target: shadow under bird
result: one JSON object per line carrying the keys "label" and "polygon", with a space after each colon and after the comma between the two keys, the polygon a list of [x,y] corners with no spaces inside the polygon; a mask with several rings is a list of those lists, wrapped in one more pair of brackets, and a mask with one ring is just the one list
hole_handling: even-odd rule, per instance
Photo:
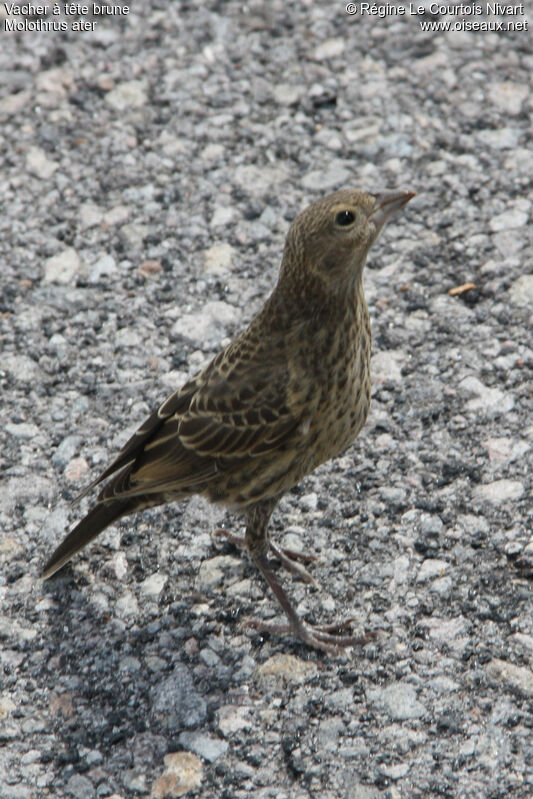
{"label": "shadow under bird", "polygon": [[251,324],[196,375],[163,402],[129,440],[111,464],[80,496],[107,479],[92,509],[63,540],[44,567],[43,578],[49,578],[106,527],[127,514],[199,494],[245,516],[246,530],[244,539],[223,530],[216,531],[246,549],[286,613],[288,624],[248,622],[258,629],[278,633],[291,632],[307,644],[331,653],[369,640],[346,633],[350,621],[315,627],[301,619],[271,567],[269,551],[288,569],[313,582],[303,564],[312,558],[277,546],[269,540],[268,523],[273,510],[282,495],[323,462],[333,458],[353,442],[366,421],[371,395],[370,370],[371,331],[362,278],[367,254],[387,220],[406,205],[415,194],[408,192],[367,193],[359,190],[340,190],[314,203],[298,216],[288,231],[277,285]]}

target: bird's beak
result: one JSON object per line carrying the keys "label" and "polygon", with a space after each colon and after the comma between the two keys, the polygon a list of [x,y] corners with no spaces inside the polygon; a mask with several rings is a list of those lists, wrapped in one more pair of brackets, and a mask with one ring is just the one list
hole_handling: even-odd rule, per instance
{"label": "bird's beak", "polygon": [[375,224],[378,231],[383,225],[398,211],[404,207],[415,195],[415,192],[382,192],[371,195],[376,199],[376,204],[370,216],[370,217]]}

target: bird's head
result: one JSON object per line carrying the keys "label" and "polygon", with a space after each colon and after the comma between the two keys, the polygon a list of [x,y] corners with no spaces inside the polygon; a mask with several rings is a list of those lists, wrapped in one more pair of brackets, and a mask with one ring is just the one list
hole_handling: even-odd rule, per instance
{"label": "bird's head", "polygon": [[295,219],[288,233],[282,273],[294,269],[305,279],[303,272],[314,277],[327,287],[343,290],[360,279],[367,254],[387,220],[404,206],[414,196],[413,192],[396,192],[368,193],[363,191],[344,189],[329,195],[310,206]]}

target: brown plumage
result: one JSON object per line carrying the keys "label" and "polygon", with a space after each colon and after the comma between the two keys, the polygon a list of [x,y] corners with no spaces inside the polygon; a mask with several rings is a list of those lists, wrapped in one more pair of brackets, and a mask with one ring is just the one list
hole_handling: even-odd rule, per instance
{"label": "brown plumage", "polygon": [[365,640],[334,632],[347,624],[313,628],[299,618],[266,559],[269,547],[288,568],[311,580],[296,553],[289,553],[269,543],[267,528],[270,515],[281,496],[318,465],[338,454],[356,438],[366,419],[370,401],[370,322],[361,279],[367,254],[387,219],[415,196],[409,192],[374,194],[343,189],[313,204],[298,216],[288,232],[278,282],[269,299],[247,329],[215,357],[210,364],[162,403],[131,438],[113,462],[83,494],[102,481],[111,478],[99,494],[96,505],[67,536],[44,567],[43,577],[48,578],[108,525],[128,513],[198,494],[246,515],[246,535],[243,541],[225,532],[227,539],[244,544],[288,616],[289,625],[268,625],[253,621],[256,627],[282,632],[290,630],[310,645],[329,651]]}

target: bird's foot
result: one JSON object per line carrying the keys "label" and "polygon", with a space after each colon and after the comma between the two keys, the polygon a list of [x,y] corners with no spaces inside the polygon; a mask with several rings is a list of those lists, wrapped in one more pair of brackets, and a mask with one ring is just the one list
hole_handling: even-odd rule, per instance
{"label": "bird's foot", "polygon": [[[285,547],[279,547],[271,541],[269,541],[269,549],[274,556],[279,560],[286,569],[319,589],[319,585],[305,567],[304,565],[317,560],[316,556]],[[230,543],[241,549],[248,550],[244,537],[235,534],[223,528],[216,528],[212,534],[214,538],[223,538]]]}
{"label": "bird's foot", "polygon": [[332,654],[337,654],[348,647],[368,644],[375,636],[372,632],[359,636],[337,634],[349,628],[354,620],[350,619],[332,624],[313,626],[298,619],[298,623],[293,625],[289,623],[283,624],[264,622],[257,620],[251,620],[244,622],[243,626],[251,627],[260,632],[265,632],[277,634],[291,633],[295,635],[307,645]]}

